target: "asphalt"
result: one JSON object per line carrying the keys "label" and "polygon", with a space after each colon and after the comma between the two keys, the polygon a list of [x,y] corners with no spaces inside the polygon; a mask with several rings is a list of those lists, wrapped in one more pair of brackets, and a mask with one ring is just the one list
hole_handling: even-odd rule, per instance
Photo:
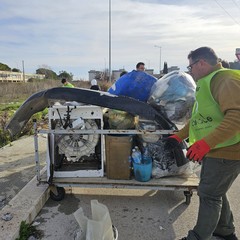
{"label": "asphalt", "polygon": [[[19,229],[20,220],[26,219],[36,225],[37,229],[42,230],[43,236],[41,239],[54,240],[76,240],[80,230],[73,214],[78,208],[82,207],[84,212],[87,217],[91,218],[91,213],[90,200],[96,199],[108,207],[113,224],[117,227],[119,235],[118,240],[173,240],[186,236],[188,230],[193,228],[196,221],[198,209],[198,198],[196,193],[193,194],[190,205],[185,205],[185,197],[181,191],[164,191],[121,189],[111,189],[93,188],[89,189],[71,188],[66,189],[66,196],[62,201],[58,202],[48,199],[48,191],[47,186],[36,187],[37,183],[34,177],[35,171],[33,137],[28,137],[15,142],[10,146],[0,149],[0,182],[1,186],[0,191],[0,196],[7,198],[0,213],[0,219],[6,211],[13,213],[13,218],[9,221],[0,220],[1,231],[0,232],[0,239],[5,240],[15,239],[16,235],[10,234],[13,229]],[[240,181],[240,177],[238,177],[229,192],[230,203],[234,214],[237,235],[240,236],[240,223],[239,200],[240,191],[239,187]],[[43,168],[45,160],[46,138],[41,136],[39,139],[40,146],[39,150],[40,154],[40,161]],[[6,228],[8,233],[7,238],[3,233]],[[23,211],[19,211],[20,207],[24,207]],[[33,198],[29,201],[30,196]]]}
{"label": "asphalt", "polygon": [[[14,240],[18,237],[20,225],[23,220],[29,223],[33,222],[35,218],[46,202],[49,196],[48,186],[46,185],[37,186],[38,181],[35,176],[36,172],[35,170],[34,145],[33,137],[24,137],[0,149],[0,227],[1,225],[0,236],[1,240]],[[39,142],[40,167],[44,173],[44,169],[46,156],[45,157],[46,145],[46,137],[40,134],[38,138]]]}

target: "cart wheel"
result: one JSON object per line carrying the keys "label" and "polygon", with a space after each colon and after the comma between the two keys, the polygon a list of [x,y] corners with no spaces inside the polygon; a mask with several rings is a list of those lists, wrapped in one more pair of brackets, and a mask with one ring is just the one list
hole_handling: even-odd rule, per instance
{"label": "cart wheel", "polygon": [[64,199],[65,195],[65,189],[62,187],[56,187],[56,192],[58,193],[54,193],[54,192],[50,190],[50,198],[55,201],[60,201]]}
{"label": "cart wheel", "polygon": [[192,191],[184,191],[184,196],[185,194],[186,200],[185,202],[188,206],[190,204],[192,195],[193,194]]}

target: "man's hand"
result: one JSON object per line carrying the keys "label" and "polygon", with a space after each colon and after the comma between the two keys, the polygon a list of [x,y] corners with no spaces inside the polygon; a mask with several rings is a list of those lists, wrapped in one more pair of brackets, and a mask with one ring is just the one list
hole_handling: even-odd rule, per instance
{"label": "man's hand", "polygon": [[173,135],[169,137],[162,140],[164,142],[164,146],[168,149],[173,149],[177,147],[178,145],[179,147],[179,143],[183,142],[181,141],[183,140],[176,135]]}
{"label": "man's hand", "polygon": [[203,158],[210,150],[210,148],[208,144],[202,139],[194,143],[188,150],[186,156],[190,159],[188,160],[192,160],[200,162]]}

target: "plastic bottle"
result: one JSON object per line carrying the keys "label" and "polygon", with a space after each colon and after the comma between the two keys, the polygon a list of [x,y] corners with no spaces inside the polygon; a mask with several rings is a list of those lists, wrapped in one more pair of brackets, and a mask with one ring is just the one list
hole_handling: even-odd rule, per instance
{"label": "plastic bottle", "polygon": [[144,150],[142,159],[142,163],[145,164],[146,164],[152,161],[152,158],[150,154],[146,144],[144,144]]}
{"label": "plastic bottle", "polygon": [[138,149],[137,151],[135,147],[132,151],[132,156],[131,154],[133,162],[139,164],[141,163],[141,155],[140,154],[142,153],[139,154],[140,151]]}
{"label": "plastic bottle", "polygon": [[140,163],[142,160],[142,155],[141,151],[140,151],[138,146],[135,146],[135,149],[138,155],[138,158],[140,159]]}

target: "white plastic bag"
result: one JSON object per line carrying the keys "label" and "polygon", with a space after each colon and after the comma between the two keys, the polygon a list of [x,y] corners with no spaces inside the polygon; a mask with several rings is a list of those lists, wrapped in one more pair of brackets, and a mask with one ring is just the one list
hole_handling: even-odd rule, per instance
{"label": "white plastic bag", "polygon": [[82,231],[82,234],[80,240],[114,240],[114,236],[112,224],[108,208],[103,204],[100,203],[96,200],[91,200],[92,220],[86,217],[83,212],[82,208],[79,208],[74,214],[75,217]]}

